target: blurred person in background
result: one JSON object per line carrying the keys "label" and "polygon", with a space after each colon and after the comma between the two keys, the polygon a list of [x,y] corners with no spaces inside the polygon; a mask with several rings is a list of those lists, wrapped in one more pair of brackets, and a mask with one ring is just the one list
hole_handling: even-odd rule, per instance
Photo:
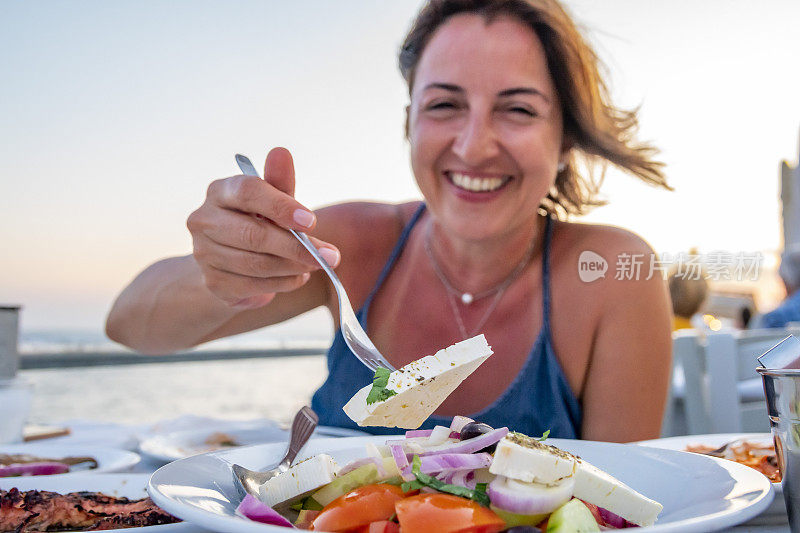
{"label": "blurred person in background", "polygon": [[[363,326],[379,350],[395,368],[482,332],[495,353],[454,391],[422,427],[445,424],[456,414],[533,435],[613,441],[631,441],[658,437],[670,373],[670,313],[666,287],[661,277],[617,279],[612,275],[584,282],[578,272],[579,256],[588,249],[608,259],[631,253],[652,259],[653,251],[640,237],[619,228],[566,221],[596,205],[594,172],[611,163],[651,185],[668,188],[653,146],[636,140],[637,114],[612,106],[594,53],[562,6],[556,0],[432,0],[422,8],[401,48],[399,62],[409,93],[405,128],[413,174],[425,201],[394,204],[351,202],[311,211],[294,199],[295,172],[289,150],[275,147],[267,156],[263,179],[239,175],[212,181],[204,204],[187,219],[193,239],[193,254],[159,261],[142,272],[119,296],[108,317],[107,332],[112,339],[145,353],[165,353],[280,322],[320,306],[328,307],[337,330],[328,355],[329,376],[311,401],[323,425],[356,427],[340,408],[374,376],[348,351],[339,328],[338,300],[330,281],[287,229],[305,230],[341,280]],[[396,429],[368,427],[367,431],[396,434]],[[379,170],[366,179],[384,179]]]}
{"label": "blurred person in background", "polygon": [[800,245],[791,245],[784,250],[778,272],[786,290],[786,296],[782,303],[775,309],[761,316],[757,321],[758,327],[767,328],[781,328],[786,326],[790,323],[800,322]]}
{"label": "blurred person in background", "polygon": [[684,329],[694,329],[691,318],[699,312],[706,300],[709,290],[708,283],[703,275],[691,276],[677,268],[668,275],[668,286],[672,304],[673,316],[673,331]]}

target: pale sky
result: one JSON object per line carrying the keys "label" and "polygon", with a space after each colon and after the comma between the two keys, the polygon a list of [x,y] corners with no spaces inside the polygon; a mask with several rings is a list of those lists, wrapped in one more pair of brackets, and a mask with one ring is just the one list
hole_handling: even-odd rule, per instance
{"label": "pale sky", "polygon": [[[407,93],[396,66],[396,53],[413,16],[421,4],[420,0],[174,1],[123,1],[5,0],[0,3],[0,241],[0,303],[23,304],[23,329],[72,328],[100,329],[114,296],[139,270],[160,257],[188,253],[192,247],[184,220],[202,201],[209,181],[238,173],[232,155],[241,151],[259,163],[273,145],[287,146],[295,155],[298,199],[312,208],[349,199],[400,201],[419,197],[410,172],[402,125]],[[800,30],[800,2],[793,0],[568,0],[566,4],[587,30],[610,69],[610,84],[619,104],[641,107],[641,136],[660,146],[675,193],[658,191],[611,172],[603,191],[611,205],[596,210],[587,220],[622,225],[644,236],[658,251],[679,252],[696,245],[702,251],[774,251],[780,247],[779,166],[783,158],[796,163],[800,122]]]}

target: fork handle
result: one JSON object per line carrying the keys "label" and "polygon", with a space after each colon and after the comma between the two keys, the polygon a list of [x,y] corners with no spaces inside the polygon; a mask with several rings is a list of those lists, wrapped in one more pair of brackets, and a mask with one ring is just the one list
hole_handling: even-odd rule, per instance
{"label": "fork handle", "polygon": [[284,459],[279,466],[282,470],[290,466],[317,426],[318,420],[318,416],[310,407],[304,406],[295,416],[290,432],[290,437],[289,448]]}

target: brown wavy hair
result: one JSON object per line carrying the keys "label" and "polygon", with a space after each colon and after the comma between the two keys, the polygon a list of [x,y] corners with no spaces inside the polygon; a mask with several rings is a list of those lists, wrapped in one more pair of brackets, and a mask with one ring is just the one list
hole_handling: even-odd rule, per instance
{"label": "brown wavy hair", "polygon": [[[400,70],[411,92],[416,68],[425,47],[436,30],[452,16],[460,14],[479,14],[489,23],[503,15],[520,21],[534,32],[543,44],[549,70],[561,103],[565,141],[571,148],[566,166],[558,173],[554,185],[542,202],[541,208],[551,214],[562,215],[583,214],[593,207],[604,204],[596,198],[608,162],[632,174],[648,184],[669,189],[663,170],[664,164],[654,159],[658,150],[650,144],[636,141],[635,135],[638,125],[637,110],[623,110],[611,105],[608,90],[600,70],[600,62],[593,49],[589,46],[564,8],[555,0],[430,0],[419,12],[402,46],[399,56]],[[583,167],[583,176],[578,170]]]}

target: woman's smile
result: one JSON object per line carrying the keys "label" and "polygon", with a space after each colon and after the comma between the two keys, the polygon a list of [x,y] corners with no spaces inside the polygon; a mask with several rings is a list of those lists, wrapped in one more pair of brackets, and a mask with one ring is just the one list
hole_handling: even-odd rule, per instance
{"label": "woman's smile", "polygon": [[487,201],[496,198],[514,178],[510,175],[477,173],[466,171],[445,171],[443,175],[446,181],[451,185],[454,190],[453,192],[461,199],[469,201]]}

